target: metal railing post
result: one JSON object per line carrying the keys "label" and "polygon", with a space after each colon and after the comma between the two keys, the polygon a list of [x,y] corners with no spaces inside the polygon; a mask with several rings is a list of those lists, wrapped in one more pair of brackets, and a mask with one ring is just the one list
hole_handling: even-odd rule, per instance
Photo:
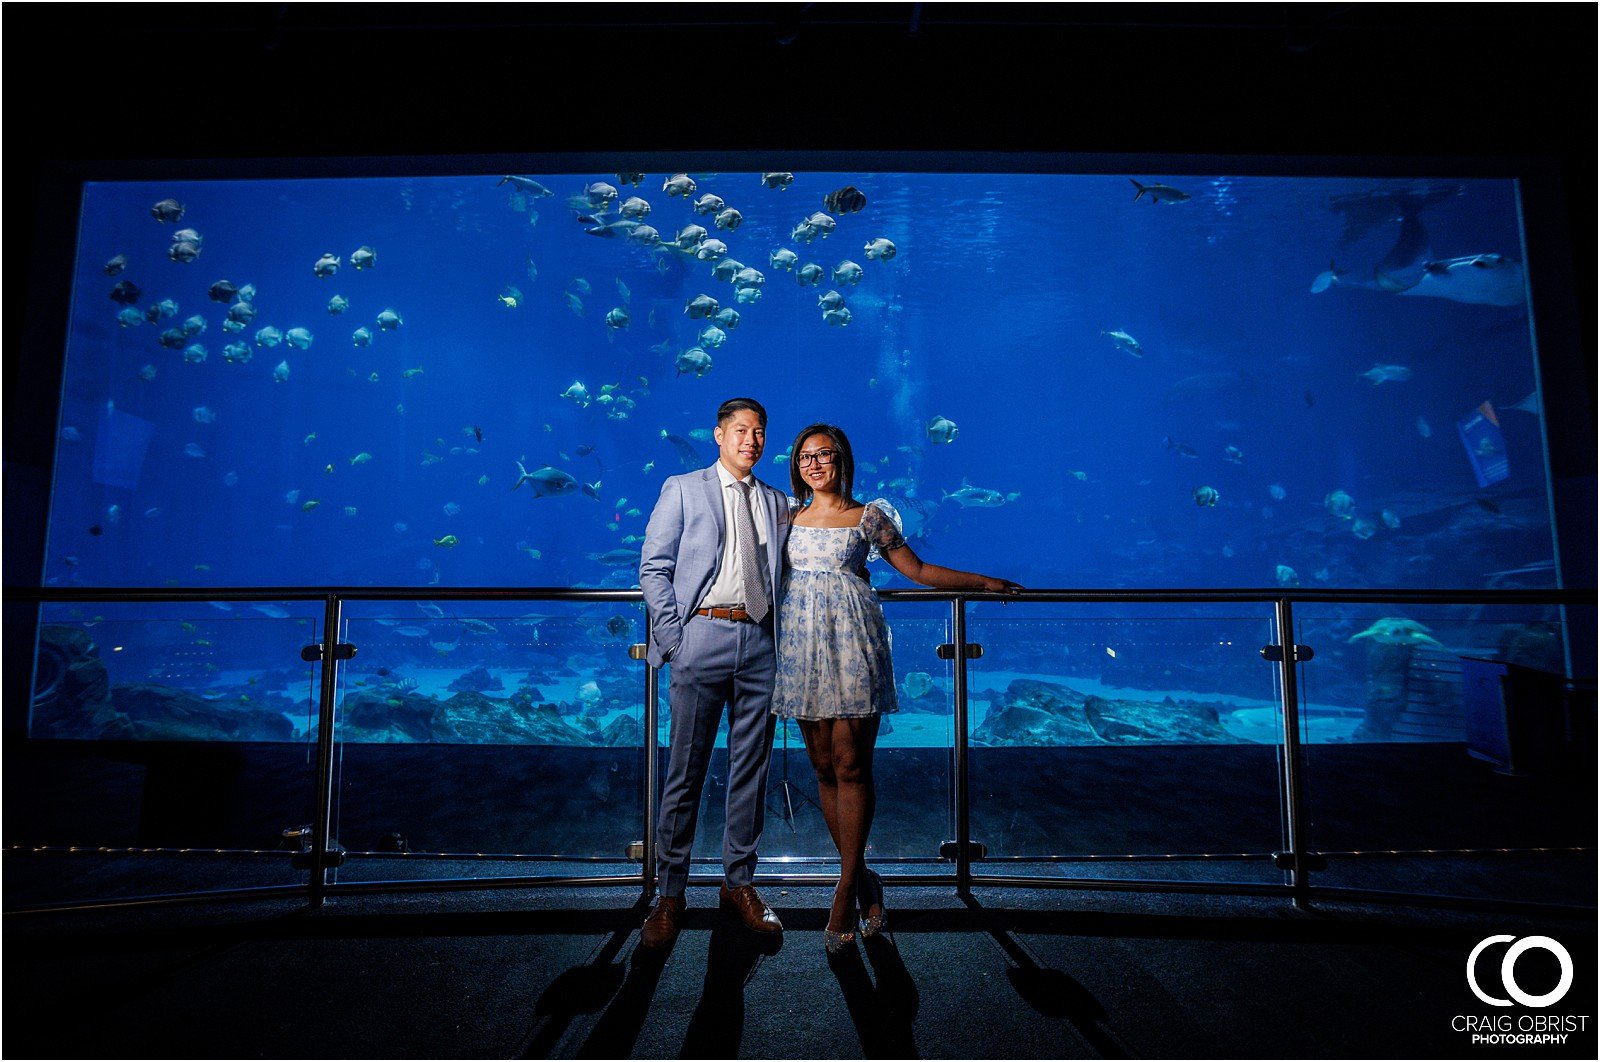
{"label": "metal railing post", "polygon": [[957,596],[951,603],[952,631],[954,647],[953,697],[954,701],[954,792],[956,839],[956,889],[958,897],[969,898],[971,894],[971,868],[970,845],[967,675],[965,600]]}
{"label": "metal railing post", "polygon": [[643,807],[645,819],[644,824],[641,884],[645,897],[653,895],[656,878],[656,853],[657,837],[659,752],[658,747],[658,730],[660,669],[647,663],[646,667],[644,727],[643,741],[645,757]]}
{"label": "metal railing post", "polygon": [[321,906],[326,896],[329,843],[332,827],[335,698],[338,661],[336,650],[342,618],[342,601],[337,594],[329,594],[325,600],[324,632],[321,648],[321,676],[317,750],[316,800],[313,822],[311,874],[308,894],[312,906]]}
{"label": "metal railing post", "polygon": [[1309,901],[1309,883],[1305,849],[1305,832],[1299,702],[1296,671],[1299,655],[1294,633],[1291,602],[1285,598],[1275,600],[1276,636],[1281,651],[1278,660],[1283,706],[1283,754],[1282,775],[1287,852],[1290,858],[1291,888],[1295,907],[1305,908]]}

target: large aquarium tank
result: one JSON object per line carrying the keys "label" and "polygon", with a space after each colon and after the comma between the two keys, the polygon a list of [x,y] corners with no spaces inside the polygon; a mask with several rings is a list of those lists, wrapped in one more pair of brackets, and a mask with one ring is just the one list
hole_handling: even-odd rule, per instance
{"label": "large aquarium tank", "polygon": [[[386,599],[347,601],[340,636],[360,649],[340,670],[340,741],[415,750],[404,778],[438,777],[433,753],[501,748],[545,749],[538,773],[569,823],[626,804],[639,785],[645,669],[626,652],[646,629],[637,600],[519,600],[516,592],[636,588],[640,541],[664,477],[711,464],[715,408],[730,396],[758,397],[772,418],[758,477],[787,489],[794,432],[819,419],[845,427],[855,447],[858,497],[887,499],[923,559],[1057,590],[1488,590],[1558,586],[1518,183],[1514,179],[1162,173],[658,171],[86,182],[83,189],[44,585],[89,588],[385,588]],[[1256,836],[1167,840],[1168,850],[1271,849],[1278,830],[1272,749],[1283,737],[1276,676],[1258,651],[1275,638],[1271,604],[1106,604],[974,602],[968,738],[976,749],[1259,748]],[[306,744],[317,730],[317,676],[298,650],[323,636],[319,602],[260,597],[200,604],[46,603],[29,734],[36,739]],[[1473,659],[1562,676],[1564,624],[1556,607],[1325,603],[1300,609],[1297,636],[1319,652],[1302,683],[1304,740],[1325,746],[1466,741]],[[948,603],[889,602],[902,711],[884,726],[885,763],[954,742]],[[1063,843],[1001,807],[1067,798],[1019,791],[973,813],[1025,851]],[[510,850],[518,841],[488,826],[468,839],[412,840],[427,850]],[[1040,784],[1056,776],[978,760],[974,772]],[[450,588],[502,588],[504,602],[429,599]],[[947,824],[901,832],[907,850],[931,851]],[[1139,839],[1083,836],[1067,846],[1138,850]],[[910,586],[881,561],[870,578],[886,591]],[[504,793],[505,816],[524,821],[523,793]],[[363,799],[395,799],[374,773]],[[782,818],[796,825],[784,762]],[[588,843],[566,836],[539,843],[560,852]]]}
{"label": "large aquarium tank", "polygon": [[[1515,182],[1134,174],[722,173],[469,174],[452,177],[88,183],[84,190],[45,584],[86,586],[635,587],[642,530],[664,477],[712,463],[714,410],[725,397],[754,395],[771,411],[768,448],[757,475],[787,488],[793,431],[820,419],[845,426],[857,450],[859,496],[890,500],[912,545],[928,558],[1052,588],[1294,587],[1439,589],[1555,586],[1549,492]],[[427,655],[461,635],[421,616],[399,627]],[[886,563],[872,573],[875,586],[909,586]]]}
{"label": "large aquarium tank", "polygon": [[855,440],[860,496],[888,498],[913,545],[957,565],[1000,570],[1033,587],[1554,587],[1550,510],[1516,182],[1195,175],[737,172],[473,174],[450,177],[89,183],[84,189],[45,583],[93,586],[633,586],[639,537],[664,476],[711,463],[714,409],[731,395],[757,396],[772,414],[763,478],[786,487],[792,432],[818,419],[840,423]]}

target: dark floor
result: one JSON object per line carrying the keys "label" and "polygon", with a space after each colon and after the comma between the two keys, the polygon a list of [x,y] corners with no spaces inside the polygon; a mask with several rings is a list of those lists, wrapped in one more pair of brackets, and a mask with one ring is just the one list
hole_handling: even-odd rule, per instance
{"label": "dark floor", "polygon": [[[788,926],[782,941],[766,944],[721,919],[711,888],[691,888],[687,926],[669,955],[653,958],[638,950],[636,888],[539,889],[337,897],[314,911],[295,899],[5,916],[3,1053],[6,1058],[854,1058],[1004,1058],[1595,1057],[1596,927],[1594,913],[1528,915],[1323,902],[1304,912],[1279,899],[981,888],[965,903],[949,887],[890,885],[891,934],[830,961],[820,945],[827,890],[769,886],[764,891]],[[1570,950],[1575,978],[1567,997],[1545,1009],[1496,1011],[1471,996],[1463,971],[1473,946],[1489,934],[1549,935]],[[1544,1021],[1587,1016],[1564,1043],[1517,1047],[1475,1045],[1452,1021],[1491,1012]],[[1552,954],[1534,948],[1517,961],[1514,977],[1524,993],[1549,992],[1560,973]],[[1493,951],[1477,968],[1485,988],[1499,988]]]}

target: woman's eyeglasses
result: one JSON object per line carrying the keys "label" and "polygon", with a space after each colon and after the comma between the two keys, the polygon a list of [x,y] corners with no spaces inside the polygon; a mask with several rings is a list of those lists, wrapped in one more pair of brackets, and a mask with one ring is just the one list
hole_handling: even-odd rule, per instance
{"label": "woman's eyeglasses", "polygon": [[804,467],[814,463],[824,466],[833,464],[838,455],[836,451],[829,449],[823,449],[812,452],[800,452],[795,457],[795,461],[798,466]]}

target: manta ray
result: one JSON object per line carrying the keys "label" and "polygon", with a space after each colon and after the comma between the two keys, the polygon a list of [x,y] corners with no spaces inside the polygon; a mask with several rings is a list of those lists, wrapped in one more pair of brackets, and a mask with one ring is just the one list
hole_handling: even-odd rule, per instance
{"label": "manta ray", "polygon": [[1498,254],[1479,254],[1426,263],[1421,276],[1415,285],[1398,293],[1404,295],[1443,297],[1458,302],[1502,306],[1520,305],[1527,298],[1522,264],[1510,261]]}
{"label": "manta ray", "polygon": [[1422,262],[1419,269],[1376,274],[1373,280],[1357,278],[1333,263],[1312,281],[1312,293],[1320,293],[1336,286],[1366,289],[1401,295],[1437,297],[1463,303],[1516,307],[1525,301],[1526,295],[1522,264],[1505,259],[1502,255],[1490,253]]}
{"label": "manta ray", "polygon": [[1377,226],[1420,214],[1423,210],[1461,195],[1465,186],[1456,184],[1381,189],[1328,196],[1327,208],[1343,217],[1344,225],[1338,245],[1346,246],[1357,241]]}

